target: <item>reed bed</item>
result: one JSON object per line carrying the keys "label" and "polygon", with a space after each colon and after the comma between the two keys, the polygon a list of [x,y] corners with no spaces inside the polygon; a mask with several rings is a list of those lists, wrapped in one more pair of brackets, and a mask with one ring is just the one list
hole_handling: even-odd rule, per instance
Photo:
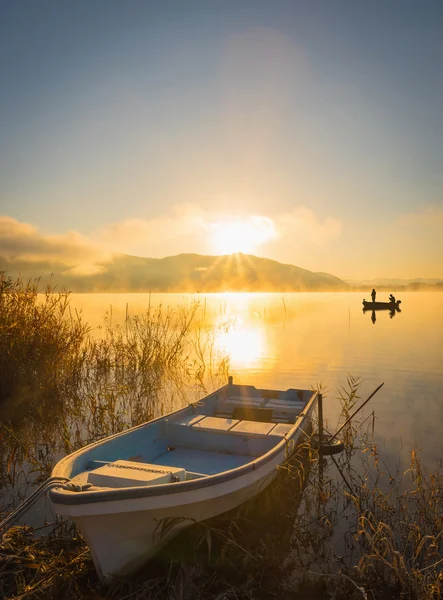
{"label": "reed bed", "polygon": [[47,285],[42,292],[39,288],[39,280],[24,281],[20,278],[14,281],[3,272],[0,272],[0,398],[2,402],[12,397],[17,401],[31,401],[40,400],[43,396],[53,394],[66,381],[74,378],[78,370],[82,347],[89,329],[78,313],[72,314],[69,305],[69,293],[59,292]]}
{"label": "reed bed", "polygon": [[[415,477],[399,495],[398,483],[389,483],[397,493],[388,494],[368,485],[353,497],[332,479],[333,463],[328,461],[327,471],[332,478],[322,483],[329,493],[319,494],[319,457],[307,446],[298,450],[295,459],[283,466],[275,483],[251,502],[210,522],[197,524],[177,538],[134,577],[116,579],[107,585],[97,579],[87,547],[81,537],[66,523],[59,523],[59,529],[44,537],[39,537],[28,527],[14,528],[4,537],[0,546],[0,595],[8,599],[35,598],[73,599],[106,598],[115,600],[148,598],[159,599],[259,598],[368,599],[407,598],[420,600],[441,598],[441,552],[439,545],[441,534],[441,497],[437,503],[439,483],[423,471],[413,456],[414,468],[422,473],[420,481]],[[344,538],[351,538],[358,561],[347,561],[333,546],[334,529],[345,516],[349,522]],[[365,477],[373,477],[380,465],[375,465],[376,456],[369,451],[357,454],[363,462]]]}

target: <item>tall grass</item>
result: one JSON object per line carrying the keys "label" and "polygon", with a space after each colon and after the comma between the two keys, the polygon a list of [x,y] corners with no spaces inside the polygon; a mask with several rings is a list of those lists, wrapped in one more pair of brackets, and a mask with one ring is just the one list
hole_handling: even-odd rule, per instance
{"label": "tall grass", "polygon": [[20,278],[14,281],[3,272],[0,272],[0,400],[4,401],[12,397],[33,398],[54,393],[75,375],[78,370],[82,346],[89,329],[77,313],[71,314],[68,293],[55,291],[49,285],[40,293],[38,280],[25,282]]}

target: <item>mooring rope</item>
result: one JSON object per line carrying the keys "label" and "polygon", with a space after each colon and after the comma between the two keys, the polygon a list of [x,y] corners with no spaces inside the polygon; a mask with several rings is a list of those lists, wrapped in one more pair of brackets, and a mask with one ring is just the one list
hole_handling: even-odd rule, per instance
{"label": "mooring rope", "polygon": [[25,513],[33,506],[40,497],[50,489],[58,487],[70,491],[82,491],[88,487],[90,487],[90,484],[81,485],[71,482],[70,478],[64,477],[50,477],[42,484],[21,504],[7,517],[0,522],[0,534],[4,533]]}

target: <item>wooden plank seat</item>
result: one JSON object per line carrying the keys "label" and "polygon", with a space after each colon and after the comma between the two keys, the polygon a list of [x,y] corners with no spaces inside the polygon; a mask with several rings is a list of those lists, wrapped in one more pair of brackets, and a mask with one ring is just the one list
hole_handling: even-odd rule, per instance
{"label": "wooden plank seat", "polygon": [[250,456],[258,456],[270,450],[292,426],[287,424],[288,430],[277,429],[274,435],[273,431],[278,424],[270,422],[251,421],[228,418],[215,417],[204,415],[189,415],[180,420],[170,422],[168,426],[167,435],[169,442],[172,446],[200,449]]}
{"label": "wooden plank seat", "polygon": [[245,434],[249,436],[266,436],[272,432],[276,425],[272,423],[268,422],[263,422],[247,420],[240,420],[230,431],[230,433],[235,434]]}
{"label": "wooden plank seat", "polygon": [[280,408],[288,408],[292,410],[296,408],[301,410],[305,407],[305,402],[294,394],[288,397],[269,399],[261,397],[250,397],[232,396],[228,398],[222,403],[217,406],[217,410],[220,411],[238,408],[236,407],[253,408],[260,409],[261,408],[271,409]]}
{"label": "wooden plank seat", "polygon": [[209,432],[213,434],[222,434],[250,436],[256,437],[257,436],[263,437],[277,435],[283,435],[289,431],[293,424],[291,423],[274,423],[270,421],[262,421],[245,419],[225,418],[202,415],[190,415],[179,421],[171,423],[171,426],[176,426],[189,428],[195,433],[199,431]]}
{"label": "wooden plank seat", "polygon": [[264,408],[235,407],[232,409],[216,410],[215,416],[221,418],[229,418],[252,420],[261,422],[280,423],[294,423],[298,415],[301,411],[298,408],[290,411],[275,410]]}

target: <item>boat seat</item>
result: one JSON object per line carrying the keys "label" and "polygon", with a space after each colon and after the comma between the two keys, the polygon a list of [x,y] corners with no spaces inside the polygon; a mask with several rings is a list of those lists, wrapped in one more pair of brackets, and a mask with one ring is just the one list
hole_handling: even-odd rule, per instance
{"label": "boat seat", "polygon": [[293,423],[277,423],[272,431],[272,436],[277,436],[284,437],[290,430],[293,426]]}
{"label": "boat seat", "polygon": [[[255,412],[246,411],[246,410],[239,407],[236,407],[240,410],[245,411],[241,413],[239,412],[233,412],[238,409],[230,410],[217,410],[215,414],[216,417],[225,418],[231,418],[233,417],[238,418],[242,418],[248,420],[255,420],[260,421]],[[299,413],[294,412],[290,415],[273,411],[270,419],[263,419],[264,422],[281,423],[288,423],[293,424],[295,421]],[[265,409],[258,409],[261,410],[267,410]]]}
{"label": "boat seat", "polygon": [[265,436],[271,433],[271,431],[277,426],[274,424],[269,422],[265,422],[246,420],[242,420],[231,429],[230,432],[237,435],[258,436]]}
{"label": "boat seat", "polygon": [[[254,420],[259,420],[280,421],[279,415],[283,416],[292,415],[287,419],[290,421],[304,409],[305,404],[298,394],[291,394],[291,397],[273,398],[253,397],[231,396],[222,403],[217,406],[216,411],[220,416],[227,415],[230,410],[234,418],[244,418]],[[267,417],[264,411],[268,411],[271,416]],[[251,416],[247,415],[248,411],[251,411]],[[244,416],[240,413],[244,411]]]}
{"label": "boat seat", "polygon": [[204,429],[208,431],[219,432],[229,432],[233,427],[239,423],[239,419],[231,418],[224,418],[209,416],[204,416],[204,418],[199,420],[196,422],[192,422],[191,425],[193,429]]}
{"label": "boat seat", "polygon": [[186,480],[186,472],[184,468],[167,465],[160,467],[158,465],[124,460],[118,460],[113,462],[105,462],[88,473],[87,482],[98,487],[115,488],[150,486]]}
{"label": "boat seat", "polygon": [[240,425],[248,422],[243,420],[203,415],[189,415],[179,420],[170,422],[167,429],[168,442],[172,447],[176,446],[250,456],[259,456],[269,450],[279,441],[281,436],[272,436],[272,430],[276,424],[251,421],[249,425]]}
{"label": "boat seat", "polygon": [[215,417],[203,415],[189,415],[171,424],[171,426],[190,429],[194,432],[201,431],[209,432],[213,434],[219,434],[238,435],[250,437],[265,437],[277,435],[279,436],[284,435],[289,431],[293,424],[289,422],[287,423],[255,420],[249,419],[240,419],[220,417]]}

